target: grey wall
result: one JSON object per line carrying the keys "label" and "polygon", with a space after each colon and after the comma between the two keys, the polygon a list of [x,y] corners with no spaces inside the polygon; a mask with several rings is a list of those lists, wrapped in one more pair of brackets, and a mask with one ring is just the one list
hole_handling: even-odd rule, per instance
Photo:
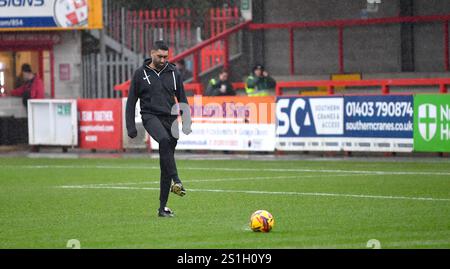
{"label": "grey wall", "polygon": [[[81,31],[66,31],[61,34],[62,39],[60,44],[55,46],[54,49],[55,64],[54,68],[55,72],[55,98],[76,98],[81,97],[82,87],[82,82],[81,59],[82,61],[81,52]],[[59,64],[70,64],[70,80],[66,81],[61,81],[59,75]]]}
{"label": "grey wall", "polygon": [[[438,72],[442,71],[444,68],[444,63],[443,59],[444,55],[443,44],[444,44],[443,27],[443,23],[428,23],[424,24],[414,24],[414,52],[416,71],[425,72],[429,71]],[[450,1],[446,0],[414,0],[414,13],[417,15],[446,15],[450,14]]]}
{"label": "grey wall", "polygon": [[379,73],[382,72],[401,72],[400,53],[400,26],[396,25],[385,25],[383,26],[354,27],[344,30],[344,66],[346,72]]}
{"label": "grey wall", "polygon": [[[345,72],[379,73],[402,72],[402,59],[400,25],[390,24],[375,26],[359,26],[344,28],[344,60]],[[265,23],[277,23],[303,21],[318,21],[342,19],[351,19],[393,17],[398,16],[400,12],[400,0],[382,0],[378,12],[364,14],[363,10],[367,7],[367,0],[265,0],[263,6]],[[339,72],[338,54],[338,30],[334,28],[295,29],[295,66],[296,74],[308,75],[329,74]],[[414,71],[421,72],[444,72],[443,55],[443,23],[427,23],[425,24],[414,24],[413,31],[413,45]],[[254,59],[251,61],[258,61],[264,63],[269,71],[275,75],[284,75],[289,74],[289,34],[287,30],[266,30],[263,35],[264,49],[263,59]],[[413,0],[413,7],[414,15],[450,14],[450,1],[444,0]]]}

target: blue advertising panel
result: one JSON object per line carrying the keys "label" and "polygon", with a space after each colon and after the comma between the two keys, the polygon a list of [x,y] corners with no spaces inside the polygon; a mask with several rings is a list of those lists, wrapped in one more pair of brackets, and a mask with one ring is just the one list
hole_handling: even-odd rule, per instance
{"label": "blue advertising panel", "polygon": [[341,96],[319,97],[277,97],[276,112],[276,121],[277,149],[284,150],[322,150],[339,151],[343,150],[360,151],[397,151],[408,152],[412,151],[413,131],[413,97],[409,95],[393,95],[379,96]]}
{"label": "blue advertising panel", "polygon": [[343,97],[293,97],[278,98],[276,107],[277,133],[278,137],[314,137],[319,136],[326,137],[343,135],[344,129],[343,121],[344,99]]}
{"label": "blue advertising panel", "polygon": [[340,138],[344,132],[344,97],[281,97],[277,99],[276,110],[276,148],[282,150],[328,150],[337,151],[341,150]]}
{"label": "blue advertising panel", "polygon": [[344,99],[345,106],[344,119],[345,125],[344,130],[344,136],[349,137],[366,137],[389,138],[413,138],[413,95],[387,95],[385,96],[346,96]]}

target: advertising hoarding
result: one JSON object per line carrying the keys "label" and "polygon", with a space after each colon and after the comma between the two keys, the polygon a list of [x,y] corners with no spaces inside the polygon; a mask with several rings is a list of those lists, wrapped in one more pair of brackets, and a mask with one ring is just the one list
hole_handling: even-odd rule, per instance
{"label": "advertising hoarding", "polygon": [[[226,97],[208,97],[196,96],[187,98],[190,105],[192,120],[192,133],[187,136],[181,133],[181,129],[182,125],[180,123],[180,138],[178,142],[177,149],[182,150],[223,150],[248,151],[274,151],[275,147],[275,119],[274,115],[275,101],[275,97],[271,96],[265,97],[248,97],[244,96]],[[152,149],[158,149],[158,143],[151,138],[150,145]]]}
{"label": "advertising hoarding", "polygon": [[80,148],[91,149],[104,149],[117,150],[122,149],[122,99],[79,99],[77,103],[78,109]]}
{"label": "advertising hoarding", "polygon": [[289,150],[364,151],[412,151],[413,126],[412,122],[413,112],[412,96],[405,95],[393,96],[356,96],[310,97],[278,97],[277,102],[276,113],[277,123],[276,127],[277,141],[277,149],[284,150]]}
{"label": "advertising hoarding", "polygon": [[100,29],[103,27],[102,16],[102,0],[0,0],[0,31],[17,31],[24,30],[28,31],[39,30],[62,30],[85,29]]}
{"label": "advertising hoarding", "polygon": [[415,111],[414,120],[414,151],[437,152],[450,152],[450,94],[439,94],[429,95],[421,94],[414,96],[414,107]]}

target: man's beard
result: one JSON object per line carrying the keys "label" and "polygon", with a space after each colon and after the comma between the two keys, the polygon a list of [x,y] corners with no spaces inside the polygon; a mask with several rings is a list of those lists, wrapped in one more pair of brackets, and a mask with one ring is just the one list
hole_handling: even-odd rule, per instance
{"label": "man's beard", "polygon": [[154,64],[156,69],[159,71],[160,70],[164,67],[164,64],[160,62],[155,62]]}

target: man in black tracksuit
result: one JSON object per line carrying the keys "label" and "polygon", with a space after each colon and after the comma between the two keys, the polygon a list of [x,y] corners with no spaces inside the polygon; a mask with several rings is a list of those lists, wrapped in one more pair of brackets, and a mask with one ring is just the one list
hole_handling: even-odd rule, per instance
{"label": "man in black tracksuit", "polygon": [[[133,138],[137,136],[137,130],[135,124],[135,108],[137,100],[140,99],[141,116],[144,127],[151,137],[159,143],[160,165],[161,172],[160,183],[160,206],[158,212],[158,216],[163,217],[173,217],[173,212],[166,205],[168,200],[169,192],[171,191],[178,195],[182,196],[186,194],[185,190],[178,175],[174,155],[175,149],[179,135],[177,116],[180,108],[183,123],[182,128],[183,133],[187,134],[191,133],[191,124],[190,111],[181,78],[174,64],[168,62],[168,46],[162,41],[156,41],[151,51],[151,58],[145,60],[143,66],[137,69],[134,74],[131,82],[126,107],[126,125],[129,137]],[[180,106],[176,107],[175,97],[176,97]]]}

